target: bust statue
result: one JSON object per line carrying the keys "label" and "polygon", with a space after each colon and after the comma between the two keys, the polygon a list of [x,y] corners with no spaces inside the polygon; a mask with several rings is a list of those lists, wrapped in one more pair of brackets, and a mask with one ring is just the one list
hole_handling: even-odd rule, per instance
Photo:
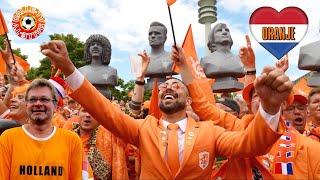
{"label": "bust statue", "polygon": [[211,52],[209,55],[201,59],[201,64],[207,77],[216,79],[213,88],[213,92],[232,92],[240,90],[243,88],[243,83],[238,82],[237,78],[245,76],[244,70],[241,64],[241,61],[238,55],[231,54],[231,48],[233,44],[229,29],[226,24],[219,23],[214,26],[209,34],[207,46]]}
{"label": "bust statue", "polygon": [[109,88],[117,85],[117,70],[109,66],[110,61],[111,57],[111,45],[109,41],[105,36],[98,34],[93,34],[86,40],[84,48],[84,57],[88,65],[79,68],[79,71],[107,98],[111,98],[111,93]]}
{"label": "bust statue", "polygon": [[147,85],[147,89],[151,89],[152,87],[152,78],[158,78],[158,82],[162,82],[166,77],[166,76],[170,76],[173,74],[172,69],[173,63],[171,60],[170,56],[170,52],[165,51],[164,49],[164,45],[167,38],[167,30],[166,26],[159,22],[152,22],[150,25],[148,37],[150,47],[151,45],[150,59],[150,63],[147,70],[146,77],[149,77]]}
{"label": "bust statue", "polygon": [[299,69],[304,70],[308,70],[313,71],[308,79],[308,86],[312,87],[316,87],[320,86],[320,54],[319,49],[320,45],[320,41],[316,41],[316,42],[311,43],[301,47],[300,50],[298,65]]}

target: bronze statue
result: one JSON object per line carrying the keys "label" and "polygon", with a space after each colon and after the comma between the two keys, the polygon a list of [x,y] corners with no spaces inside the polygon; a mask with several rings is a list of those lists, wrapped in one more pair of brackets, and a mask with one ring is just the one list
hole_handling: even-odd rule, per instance
{"label": "bronze statue", "polygon": [[313,87],[319,87],[320,85],[320,52],[318,51],[320,46],[320,41],[316,41],[316,42],[311,43],[301,47],[300,50],[298,65],[299,69],[304,70],[308,70],[313,71],[308,79],[308,86]]}
{"label": "bronze statue", "polygon": [[105,36],[98,34],[93,34],[86,40],[84,50],[84,57],[88,65],[79,68],[79,71],[107,98],[111,98],[111,93],[109,88],[117,85],[117,70],[109,66],[111,58],[111,45],[109,41]]}
{"label": "bronze statue", "polygon": [[213,89],[214,92],[231,92],[240,90],[243,88],[243,84],[237,81],[237,78],[245,76],[244,70],[241,64],[241,61],[238,55],[231,54],[231,48],[233,44],[233,41],[230,34],[230,31],[226,24],[222,23],[219,23],[214,26],[209,35],[209,38],[207,46],[211,52],[208,56],[201,59],[201,64],[204,70],[207,77],[216,79]]}
{"label": "bronze statue", "polygon": [[173,74],[172,69],[173,63],[171,60],[170,56],[170,52],[165,51],[164,49],[164,45],[167,38],[167,30],[166,26],[159,22],[152,22],[150,25],[148,37],[150,47],[151,45],[150,59],[150,63],[147,70],[146,77],[149,77],[147,86],[147,90],[152,88],[152,79],[154,78],[158,78],[160,82],[163,81],[166,76],[170,76]]}

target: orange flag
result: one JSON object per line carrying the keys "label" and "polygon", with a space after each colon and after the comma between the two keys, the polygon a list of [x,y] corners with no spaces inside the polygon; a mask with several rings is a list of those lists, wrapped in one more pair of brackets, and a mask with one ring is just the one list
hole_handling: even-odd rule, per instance
{"label": "orange flag", "polygon": [[1,52],[0,54],[0,73],[2,74],[6,74],[6,64],[3,58],[2,57]]}
{"label": "orange flag", "polygon": [[[202,67],[198,58],[195,46],[194,41],[191,24],[190,24],[186,35],[183,43],[182,47],[184,50],[187,62],[189,66],[192,66],[193,70],[193,77],[198,80],[202,90],[204,91],[207,96],[207,98],[210,102],[214,104],[215,102],[214,93],[213,95],[211,85],[213,84],[213,80],[207,78]],[[175,67],[174,65],[174,70],[175,72],[179,72],[179,70],[176,65]]]}
{"label": "orange flag", "polygon": [[170,6],[176,2],[176,0],[167,0],[168,7],[169,6]]}
{"label": "orange flag", "polygon": [[303,95],[307,97],[308,97],[308,95],[312,89],[312,88],[307,85],[307,79],[304,77],[302,78],[295,84],[293,88],[293,92]]}
{"label": "orange flag", "polygon": [[1,10],[0,11],[0,35],[2,35],[6,33],[8,33],[8,28],[7,27],[3,16]]}
{"label": "orange flag", "polygon": [[30,66],[28,62],[22,58],[14,54],[14,57],[15,59],[23,69],[25,72],[28,72],[30,68]]}
{"label": "orange flag", "polygon": [[161,113],[158,103],[158,93],[159,95],[158,88],[158,84],[157,79],[155,79],[153,84],[153,88],[152,93],[150,100],[150,104],[149,115],[151,115],[158,119],[162,118],[161,117]]}
{"label": "orange flag", "polygon": [[[19,64],[25,72],[28,72],[30,68],[30,66],[28,62],[20,57],[14,54],[14,57],[15,59]],[[0,53],[0,73],[5,74],[6,74],[7,70],[6,69],[6,64],[4,60],[1,55]]]}

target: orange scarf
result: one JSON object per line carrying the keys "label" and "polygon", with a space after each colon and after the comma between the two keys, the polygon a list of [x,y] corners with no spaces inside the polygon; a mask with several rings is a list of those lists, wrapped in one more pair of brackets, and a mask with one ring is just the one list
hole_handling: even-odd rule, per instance
{"label": "orange scarf", "polygon": [[293,171],[294,161],[296,153],[296,134],[298,133],[290,123],[289,121],[285,121],[286,127],[287,125],[287,129],[285,132],[276,143],[275,143],[270,152],[262,157],[262,162],[268,170],[269,169],[273,174],[292,175],[293,175]]}

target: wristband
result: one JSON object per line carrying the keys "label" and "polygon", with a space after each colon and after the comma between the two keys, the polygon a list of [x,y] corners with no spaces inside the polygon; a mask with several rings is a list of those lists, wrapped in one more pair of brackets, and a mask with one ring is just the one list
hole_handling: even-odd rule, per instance
{"label": "wristband", "polygon": [[136,80],[135,83],[135,84],[143,86],[144,84],[145,86],[145,81],[140,81]]}
{"label": "wristband", "polygon": [[256,70],[250,70],[252,71],[248,71],[247,70],[246,75],[255,75],[256,74]]}

